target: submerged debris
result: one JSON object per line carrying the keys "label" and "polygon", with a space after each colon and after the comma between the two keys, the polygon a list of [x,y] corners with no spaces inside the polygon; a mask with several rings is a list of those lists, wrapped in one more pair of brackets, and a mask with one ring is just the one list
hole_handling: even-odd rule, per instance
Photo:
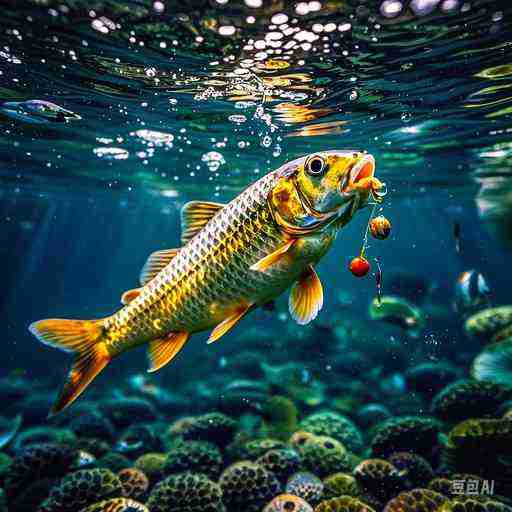
{"label": "submerged debris", "polygon": [[423,312],[417,307],[402,297],[385,295],[381,297],[374,299],[369,308],[370,319],[383,321],[400,327],[408,332],[413,336],[418,336],[425,324],[425,320]]}

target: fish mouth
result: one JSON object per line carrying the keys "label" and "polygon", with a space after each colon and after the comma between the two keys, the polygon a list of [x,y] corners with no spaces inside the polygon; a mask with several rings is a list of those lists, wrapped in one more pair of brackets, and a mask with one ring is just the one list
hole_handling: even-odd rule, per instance
{"label": "fish mouth", "polygon": [[365,178],[370,178],[374,177],[375,169],[375,158],[371,155],[363,155],[360,159],[352,168],[349,173],[349,185],[353,186]]}
{"label": "fish mouth", "polygon": [[347,197],[352,197],[356,189],[356,185],[365,178],[373,178],[375,171],[375,160],[373,156],[364,154],[356,162],[351,165],[340,181],[338,188],[339,188],[340,195]]}
{"label": "fish mouth", "polygon": [[369,194],[376,202],[380,203],[387,192],[385,185],[375,178],[375,160],[372,155],[366,154],[361,156],[357,162],[350,168],[340,185],[340,195],[347,197],[353,197],[363,193]]}

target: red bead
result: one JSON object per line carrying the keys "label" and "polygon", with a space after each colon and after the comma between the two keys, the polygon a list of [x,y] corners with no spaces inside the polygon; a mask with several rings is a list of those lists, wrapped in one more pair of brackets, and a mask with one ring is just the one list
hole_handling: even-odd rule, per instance
{"label": "red bead", "polygon": [[360,256],[355,258],[350,262],[349,269],[354,276],[359,277],[363,277],[369,273],[370,269],[370,264],[366,258]]}

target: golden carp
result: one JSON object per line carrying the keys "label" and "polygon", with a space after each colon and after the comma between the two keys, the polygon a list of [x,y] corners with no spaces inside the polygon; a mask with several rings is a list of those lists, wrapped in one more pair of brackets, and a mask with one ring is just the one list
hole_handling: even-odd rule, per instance
{"label": "golden carp", "polygon": [[292,286],[289,301],[289,312],[298,323],[305,324],[315,318],[323,303],[322,286],[314,267],[330,247],[337,233],[370,198],[381,202],[383,184],[374,177],[375,162],[372,156],[361,152],[347,151],[326,151],[297,159],[264,176],[227,204],[194,201],[186,204],[181,211],[182,235],[182,248],[157,251],[150,255],[140,274],[141,287],[124,293],[122,299],[124,306],[111,316],[95,320],[46,319],[31,324],[30,331],[43,343],[74,354],[74,360],[62,390],[51,410],[51,414],[58,412],[74,401],[98,373],[116,356],[135,346],[148,342],[149,371],[156,371],[172,360],[185,344],[191,333],[212,329],[207,343],[214,342],[231,329],[247,312],[270,301]]}

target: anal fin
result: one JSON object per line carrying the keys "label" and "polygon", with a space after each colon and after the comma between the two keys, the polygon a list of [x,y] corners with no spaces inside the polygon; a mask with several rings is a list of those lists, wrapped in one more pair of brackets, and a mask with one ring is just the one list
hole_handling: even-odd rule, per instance
{"label": "anal fin", "polygon": [[315,318],[323,305],[323,290],[321,282],[316,273],[313,267],[309,265],[302,274],[299,279],[292,287],[289,298],[289,310],[292,317],[301,325],[307,324]]}
{"label": "anal fin", "polygon": [[208,345],[209,344],[213,343],[219,339],[231,329],[247,312],[250,309],[251,305],[242,306],[224,320],[213,329],[207,341]]}
{"label": "anal fin", "polygon": [[148,372],[156,372],[171,361],[179,352],[183,347],[189,337],[189,332],[172,332],[166,338],[152,340],[149,344],[147,353],[149,362]]}
{"label": "anal fin", "polygon": [[272,253],[266,256],[251,266],[249,269],[262,272],[282,260],[282,259],[296,242],[296,238],[292,238]]}

